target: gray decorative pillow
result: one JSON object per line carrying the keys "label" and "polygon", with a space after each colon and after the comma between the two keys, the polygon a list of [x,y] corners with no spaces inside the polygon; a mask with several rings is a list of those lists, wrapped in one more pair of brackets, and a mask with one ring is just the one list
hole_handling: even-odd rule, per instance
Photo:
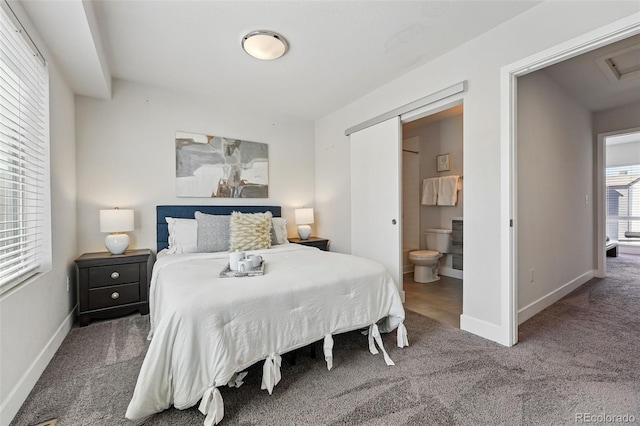
{"label": "gray decorative pillow", "polygon": [[271,241],[271,245],[279,245],[288,243],[286,225],[286,219],[279,217],[272,218]]}
{"label": "gray decorative pillow", "polygon": [[230,222],[230,216],[226,215],[211,215],[196,211],[195,218],[198,226],[197,233],[197,246],[198,252],[216,252],[229,250]]}
{"label": "gray decorative pillow", "polygon": [[272,212],[260,213],[248,213],[232,212],[230,226],[230,251],[243,250],[267,249],[271,247],[271,236],[272,216]]}

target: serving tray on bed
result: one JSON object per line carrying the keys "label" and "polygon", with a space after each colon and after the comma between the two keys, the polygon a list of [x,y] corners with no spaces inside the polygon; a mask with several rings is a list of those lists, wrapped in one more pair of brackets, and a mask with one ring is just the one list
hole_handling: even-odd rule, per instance
{"label": "serving tray on bed", "polygon": [[250,270],[245,272],[233,271],[230,268],[229,262],[225,267],[220,273],[220,278],[231,277],[244,277],[259,276],[264,275],[265,271],[265,261],[262,261],[260,266],[255,267],[250,269]]}

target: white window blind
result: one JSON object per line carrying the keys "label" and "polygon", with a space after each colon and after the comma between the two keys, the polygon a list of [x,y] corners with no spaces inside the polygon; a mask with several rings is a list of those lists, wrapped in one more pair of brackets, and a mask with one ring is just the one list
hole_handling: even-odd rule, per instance
{"label": "white window blind", "polygon": [[0,10],[0,209],[0,292],[5,291],[36,273],[50,268],[50,259],[49,140],[49,94],[48,69],[25,39],[23,30],[4,1]]}
{"label": "white window blind", "polygon": [[607,234],[611,239],[623,242],[640,242],[640,238],[636,236],[640,231],[640,165],[630,165],[632,166],[610,167],[606,169],[607,203]]}

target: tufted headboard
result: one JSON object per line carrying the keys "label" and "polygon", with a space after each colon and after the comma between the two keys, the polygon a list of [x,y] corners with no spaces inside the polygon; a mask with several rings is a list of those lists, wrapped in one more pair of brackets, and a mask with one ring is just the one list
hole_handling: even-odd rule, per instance
{"label": "tufted headboard", "polygon": [[181,218],[187,218],[191,219],[195,218],[195,212],[199,211],[206,214],[223,215],[229,215],[235,211],[243,213],[258,213],[270,211],[274,217],[281,217],[281,206],[236,206],[190,205],[164,205],[156,207],[157,217],[156,225],[157,227],[157,252],[168,247],[168,225],[165,219],[166,217]]}

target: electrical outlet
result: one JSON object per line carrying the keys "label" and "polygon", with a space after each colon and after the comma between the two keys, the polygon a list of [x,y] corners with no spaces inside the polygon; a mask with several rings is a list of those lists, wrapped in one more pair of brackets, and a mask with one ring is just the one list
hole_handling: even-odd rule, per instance
{"label": "electrical outlet", "polygon": [[70,290],[70,278],[68,275],[66,278],[66,291],[69,292]]}
{"label": "electrical outlet", "polygon": [[530,270],[530,282],[534,282],[534,270],[532,267]]}

